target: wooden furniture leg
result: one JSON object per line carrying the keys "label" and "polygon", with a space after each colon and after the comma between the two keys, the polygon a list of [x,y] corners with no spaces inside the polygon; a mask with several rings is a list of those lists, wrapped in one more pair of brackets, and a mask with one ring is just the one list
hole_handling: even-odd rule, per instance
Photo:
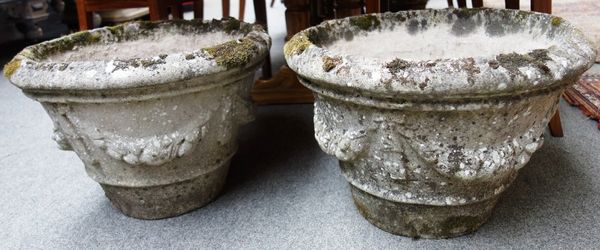
{"label": "wooden furniture leg", "polygon": [[552,0],[531,0],[531,10],[533,11],[546,13],[551,14],[552,12]]}
{"label": "wooden furniture leg", "polygon": [[245,4],[246,6],[245,0],[240,0],[239,11],[238,19],[241,21],[245,20],[244,19],[245,9]]}
{"label": "wooden furniture leg", "polygon": [[549,123],[549,128],[550,132],[553,137],[563,137],[564,135],[561,122],[560,113],[558,109],[557,110],[555,114],[554,114]]}
{"label": "wooden furniture leg", "polygon": [[222,0],[222,17],[225,18],[230,16],[230,1],[228,0]]}
{"label": "wooden furniture leg", "polygon": [[380,11],[381,6],[381,2],[378,0],[367,0],[365,1],[366,13],[379,13]]}
{"label": "wooden furniture leg", "polygon": [[161,14],[159,10],[162,8],[160,0],[148,0],[148,6],[150,14],[150,20],[154,21],[161,20],[162,15]]}
{"label": "wooden furniture leg", "polygon": [[86,1],[84,0],[77,0],[76,2],[77,10],[79,25],[79,29],[82,30],[87,30],[93,27],[93,16],[92,12],[88,12],[86,8]]}
{"label": "wooden furniture leg", "polygon": [[505,0],[505,8],[508,9],[519,9],[520,7],[519,0]]}
{"label": "wooden furniture leg", "polygon": [[335,18],[341,18],[358,15],[362,14],[361,11],[361,5],[359,2],[355,2],[351,0],[336,0],[335,9],[334,14],[335,12]]}
{"label": "wooden furniture leg", "polygon": [[300,84],[295,73],[284,64],[272,79],[266,80],[257,80],[252,91],[252,99],[255,103],[260,105],[271,104],[309,103],[313,103],[314,99],[313,93]]}
{"label": "wooden furniture leg", "polygon": [[[267,17],[266,8],[266,4],[265,0],[255,0],[253,1],[254,7],[256,23],[261,24],[268,32]],[[268,53],[262,68],[262,79],[268,79],[272,77],[272,75],[270,53]]]}
{"label": "wooden furniture leg", "polygon": [[193,3],[194,18],[202,20],[203,18],[203,0],[195,0]]}

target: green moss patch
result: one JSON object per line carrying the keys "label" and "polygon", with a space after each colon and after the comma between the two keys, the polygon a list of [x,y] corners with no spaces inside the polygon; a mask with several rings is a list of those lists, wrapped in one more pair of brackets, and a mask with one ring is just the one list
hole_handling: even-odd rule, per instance
{"label": "green moss patch", "polygon": [[292,37],[284,46],[284,55],[285,57],[289,57],[293,55],[300,54],[305,50],[312,44],[308,37],[302,34]]}
{"label": "green moss patch", "polygon": [[359,28],[363,30],[369,30],[373,28],[379,27],[381,23],[377,16],[371,15],[362,15],[364,16],[354,17],[350,19],[350,24]]}
{"label": "green moss patch", "polygon": [[26,49],[28,56],[36,57],[30,59],[42,59],[46,58],[51,55],[57,53],[72,50],[76,46],[88,45],[100,42],[102,38],[101,34],[93,32],[85,31],[81,31],[83,32],[78,32],[54,41],[46,43],[44,43],[34,46],[30,49]]}
{"label": "green moss patch", "polygon": [[230,18],[226,20],[223,20],[223,24],[222,28],[225,32],[230,33],[234,31],[236,31],[240,29],[241,23],[239,20],[232,18]]}
{"label": "green moss patch", "polygon": [[17,70],[20,66],[21,62],[22,61],[18,59],[14,59],[5,65],[3,70],[6,78],[10,78]]}
{"label": "green moss patch", "polygon": [[558,17],[552,17],[551,22],[552,25],[554,26],[558,26],[563,22],[562,18]]}
{"label": "green moss patch", "polygon": [[240,39],[231,41],[212,47],[204,49],[205,52],[214,59],[218,65],[229,69],[243,66],[244,65],[249,62],[258,51],[258,49],[252,41],[248,39]]}

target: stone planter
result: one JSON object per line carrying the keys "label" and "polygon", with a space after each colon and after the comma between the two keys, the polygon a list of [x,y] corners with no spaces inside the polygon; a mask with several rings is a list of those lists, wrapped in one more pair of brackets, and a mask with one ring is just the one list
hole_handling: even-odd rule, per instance
{"label": "stone planter", "polygon": [[62,148],[75,151],[84,163],[88,175],[101,185],[110,201],[126,215],[144,219],[156,219],[175,216],[205,205],[218,195],[225,181],[231,157],[237,149],[236,134],[239,126],[254,119],[249,95],[256,69],[260,66],[270,46],[270,37],[260,28],[231,19],[203,23],[199,21],[136,22],[74,34],[26,48],[4,67],[5,76],[28,96],[40,102],[55,124],[54,138]]}
{"label": "stone planter", "polygon": [[489,218],[500,194],[511,184],[518,172],[542,144],[542,135],[547,123],[556,110],[559,98],[565,87],[574,83],[582,73],[592,65],[595,54],[592,44],[575,28],[558,17],[512,10],[473,9],[445,9],[403,12],[372,15],[329,21],[296,34],[285,46],[285,55],[290,68],[298,73],[300,81],[316,94],[314,122],[316,139],[323,150],[339,159],[342,172],[350,184],[355,203],[360,213],[374,225],[391,233],[415,237],[438,238],[452,237],[474,231]]}

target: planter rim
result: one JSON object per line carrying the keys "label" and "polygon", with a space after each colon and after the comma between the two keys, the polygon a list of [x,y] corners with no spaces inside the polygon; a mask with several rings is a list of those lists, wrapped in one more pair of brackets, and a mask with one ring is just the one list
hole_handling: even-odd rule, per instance
{"label": "planter rim", "polygon": [[[262,61],[267,54],[271,44],[271,38],[260,25],[244,23],[232,18],[206,21],[196,20],[137,21],[75,33],[27,47],[15,56],[4,68],[4,74],[12,83],[26,92],[44,94],[55,93],[55,94],[80,92],[95,93],[100,90],[102,93],[121,92],[128,89],[144,89],[205,76],[224,75],[236,75],[235,72],[246,71]],[[140,39],[148,36],[159,30],[180,32],[184,34],[200,34],[220,31],[239,38],[223,42],[213,46],[194,49],[192,52],[183,52],[151,55],[146,57],[114,60],[94,60],[50,61],[45,60],[51,55],[72,50],[76,46],[84,46],[101,43],[107,44]],[[206,84],[214,84],[213,80]],[[206,83],[196,83],[201,85]]]}
{"label": "planter rim", "polygon": [[[593,65],[596,51],[592,42],[584,36],[582,32],[566,21],[559,17],[546,14],[515,10],[481,8],[479,9],[432,9],[357,16],[327,21],[298,33],[284,45],[284,53],[287,63],[299,76],[307,86],[320,92],[329,92],[333,89],[346,100],[363,103],[365,97],[394,102],[400,101],[437,101],[467,99],[481,99],[542,91],[574,83],[577,77]],[[442,58],[431,60],[405,60],[401,58],[386,61],[363,56],[343,54],[326,48],[325,44],[342,39],[339,34],[346,32],[363,35],[376,30],[392,29],[413,20],[433,22],[452,22],[460,19],[471,18],[487,18],[497,18],[511,22],[522,32],[532,30],[529,26],[544,27],[543,35],[557,44],[545,48],[535,49],[526,53],[503,53],[490,56],[480,56],[457,58]]]}

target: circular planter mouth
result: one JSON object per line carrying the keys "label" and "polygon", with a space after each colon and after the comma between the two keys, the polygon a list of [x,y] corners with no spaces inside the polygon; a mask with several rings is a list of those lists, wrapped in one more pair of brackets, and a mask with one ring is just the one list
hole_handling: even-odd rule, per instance
{"label": "circular planter mouth", "polygon": [[225,182],[230,160],[237,150],[236,136],[239,126],[253,120],[253,107],[249,96],[256,72],[270,48],[270,38],[260,26],[243,23],[233,19],[206,21],[188,21],[135,22],[77,33],[29,47],[20,52],[4,69],[6,77],[29,96],[41,103],[55,124],[54,138],[62,149],[75,151],[83,162],[89,176],[101,185],[110,201],[127,216],[144,219],[157,219],[175,216],[203,206],[217,197]]}
{"label": "circular planter mouth", "polygon": [[[346,97],[362,102],[369,102],[363,98],[379,99],[394,103],[426,101],[451,101],[469,99],[487,99],[491,96],[510,96],[560,87],[569,84],[593,64],[592,57],[596,55],[592,42],[570,24],[559,17],[538,13],[500,9],[433,9],[360,16],[328,21],[298,33],[284,47],[284,54],[290,67],[309,83],[309,87],[323,91],[332,88]],[[360,98],[351,98],[357,94]]]}
{"label": "circular planter mouth", "polygon": [[[43,96],[59,95],[63,96],[102,96],[102,100],[113,96],[119,98],[129,95],[129,91],[142,92],[148,89],[177,90],[190,88],[192,86],[174,86],[169,84],[175,81],[181,81],[198,77],[235,77],[240,69],[252,68],[261,63],[270,48],[271,40],[261,26],[249,24],[231,18],[222,20],[162,21],[156,22],[138,21],[76,33],[28,47],[15,56],[4,68],[5,76],[14,84],[26,92]],[[194,87],[199,88],[214,84],[213,80]]]}
{"label": "circular planter mouth", "polygon": [[480,9],[441,9],[367,15],[328,21],[298,33],[284,46],[284,54],[289,65],[298,75],[300,82],[315,92],[315,138],[323,150],[339,159],[342,172],[350,185],[357,208],[368,221],[388,232],[414,237],[439,238],[453,237],[474,231],[488,219],[499,196],[512,182],[534,152],[541,147],[546,124],[555,112],[562,92],[593,64],[596,52],[590,41],[571,25],[558,17],[514,10]]}

